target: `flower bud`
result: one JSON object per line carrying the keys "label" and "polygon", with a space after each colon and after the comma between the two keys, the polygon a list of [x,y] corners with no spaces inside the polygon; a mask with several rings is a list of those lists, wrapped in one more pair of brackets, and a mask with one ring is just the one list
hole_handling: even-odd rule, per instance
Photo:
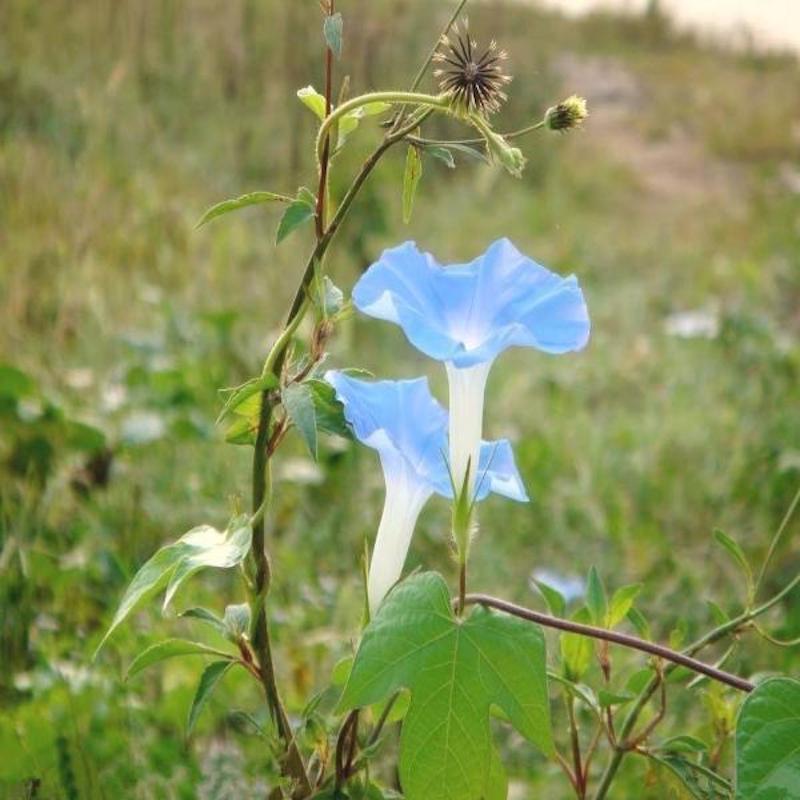
{"label": "flower bud", "polygon": [[551,130],[564,132],[581,126],[588,115],[586,100],[576,95],[572,95],[557,105],[550,108],[546,111],[544,119],[545,125]]}
{"label": "flower bud", "polygon": [[504,137],[487,128],[481,132],[483,132],[486,141],[487,149],[492,160],[502,165],[509,173],[515,177],[521,177],[521,175],[526,163],[526,159],[519,148],[511,146]]}

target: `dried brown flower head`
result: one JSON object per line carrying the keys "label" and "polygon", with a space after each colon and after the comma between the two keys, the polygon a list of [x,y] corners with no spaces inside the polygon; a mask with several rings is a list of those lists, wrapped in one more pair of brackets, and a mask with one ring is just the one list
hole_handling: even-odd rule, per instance
{"label": "dried brown flower head", "polygon": [[485,114],[496,112],[507,98],[503,88],[511,81],[511,77],[503,73],[502,64],[507,58],[507,52],[499,50],[494,39],[482,53],[476,41],[470,38],[468,27],[465,22],[462,28],[454,27],[452,31],[441,38],[439,48],[434,56],[434,61],[441,66],[434,71],[434,76],[440,79],[440,88],[451,95],[454,103],[470,112],[476,111]]}

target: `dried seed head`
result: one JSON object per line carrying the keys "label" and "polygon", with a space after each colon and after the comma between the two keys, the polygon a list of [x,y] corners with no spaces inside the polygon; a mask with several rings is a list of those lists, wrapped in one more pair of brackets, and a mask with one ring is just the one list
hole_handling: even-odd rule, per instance
{"label": "dried seed head", "polygon": [[548,109],[544,118],[546,126],[552,130],[564,132],[581,126],[588,115],[587,105],[585,99],[576,95],[572,95],[557,105]]}
{"label": "dried seed head", "polygon": [[503,88],[511,81],[511,77],[502,72],[502,62],[507,59],[507,52],[499,50],[494,39],[482,53],[475,40],[470,38],[466,21],[462,27],[455,26],[450,35],[443,35],[433,61],[440,65],[434,72],[434,76],[440,79],[440,87],[442,91],[450,94],[455,105],[462,107],[468,112],[479,112],[485,114],[496,112],[507,98]]}

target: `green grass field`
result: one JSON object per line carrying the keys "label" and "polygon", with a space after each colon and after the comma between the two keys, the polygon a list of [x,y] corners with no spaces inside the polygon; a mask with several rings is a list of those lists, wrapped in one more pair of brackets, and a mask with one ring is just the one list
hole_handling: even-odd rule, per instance
{"label": "green grass field", "polygon": [[[194,629],[191,622],[162,618],[153,604],[92,664],[93,652],[131,575],[156,548],[201,521],[223,526],[231,509],[248,503],[250,449],[228,445],[214,425],[221,387],[239,384],[258,369],[296,286],[311,242],[310,228],[274,247],[275,212],[258,207],[194,230],[201,212],[220,199],[260,188],[289,193],[316,180],[312,151],[316,119],[294,98],[297,88],[322,82],[318,5],[261,0],[133,2],[129,0],[5,0],[0,18],[0,362],[0,398],[0,796],[55,798],[256,797],[270,774],[265,746],[230,708],[256,713],[261,697],[241,675],[214,696],[191,744],[184,741],[184,723],[198,671],[198,662],[177,661],[123,684],[124,664],[156,637]],[[594,328],[589,348],[557,360],[531,351],[507,354],[491,377],[487,415],[489,435],[511,437],[532,502],[522,506],[491,498],[483,509],[470,580],[475,587],[541,608],[528,579],[534,569],[581,577],[595,564],[610,587],[643,581],[641,604],[659,641],[677,629],[694,638],[715,623],[708,599],[732,614],[745,602],[741,577],[711,535],[719,527],[737,540],[756,568],[800,484],[800,73],[793,57],[726,50],[674,32],[665,19],[598,15],[579,20],[489,1],[469,12],[473,31],[508,48],[514,80],[499,129],[512,130],[539,118],[547,106],[574,92],[587,96],[591,115],[583,131],[566,136],[541,133],[523,141],[529,165],[521,180],[467,159],[454,170],[427,160],[412,221],[401,223],[402,151],[392,152],[371,179],[328,260],[331,276],[346,290],[384,247],[412,238],[443,260],[469,260],[502,234],[554,270],[576,273],[585,287]],[[332,667],[357,638],[361,600],[358,563],[365,538],[374,535],[383,492],[373,452],[340,442],[325,442],[316,466],[296,440],[276,463],[278,500],[270,532],[279,670],[295,715],[308,695],[329,685]],[[407,85],[447,17],[447,3],[342,1],[346,51],[338,74],[349,73],[353,91]],[[447,397],[443,371],[415,354],[393,327],[355,316],[338,330],[329,363],[364,367],[385,378],[429,374],[440,399]],[[736,699],[703,686],[671,693],[669,731],[711,736],[708,709]],[[799,649],[773,649],[752,632],[742,636],[726,667],[741,674],[800,671]],[[454,573],[447,546],[448,507],[431,502],[413,545],[409,563]],[[510,738],[508,761],[518,800],[558,781],[556,769]],[[628,759],[615,799],[682,797],[639,760]],[[198,578],[178,597],[178,608],[238,600],[235,576],[219,573]],[[339,197],[378,133],[366,123],[334,167],[333,194]],[[765,580],[765,597],[797,574],[800,549],[788,534]],[[800,635],[800,603],[795,595],[764,620],[769,633],[787,639]],[[644,660],[619,654],[621,675]],[[719,757],[730,764],[730,739]]]}

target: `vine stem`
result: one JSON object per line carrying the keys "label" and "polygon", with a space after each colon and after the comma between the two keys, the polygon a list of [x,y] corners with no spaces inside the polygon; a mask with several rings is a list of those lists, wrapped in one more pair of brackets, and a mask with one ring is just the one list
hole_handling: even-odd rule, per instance
{"label": "vine stem", "polygon": [[[331,128],[340,118],[349,113],[372,103],[385,103],[389,104],[422,106],[434,109],[445,109],[449,107],[450,101],[446,94],[434,95],[424,93],[404,91],[378,91],[357,96],[343,103],[325,117],[320,126],[317,138],[316,147],[317,156],[321,161],[324,150],[324,143],[328,139]],[[400,130],[405,130],[405,126],[397,131],[391,131],[386,137],[390,138],[395,137]]]}
{"label": "vine stem", "polygon": [[[252,587],[255,598],[251,641],[259,663],[261,680],[267,702],[287,751],[286,771],[297,784],[296,797],[311,796],[312,788],[277,687],[265,604],[271,581],[271,567],[265,544],[265,517],[271,490],[268,448],[273,407],[275,402],[269,390],[261,394],[261,405],[252,466],[253,537],[251,550],[254,564]],[[433,109],[426,109],[401,128],[386,135],[381,142],[363,164],[343,198],[335,214],[316,244],[308,260],[290,307],[283,330],[273,346],[264,364],[264,372],[280,376],[293,335],[305,315],[307,308],[307,291],[317,267],[367,178],[387,150],[414,130]]]}
{"label": "vine stem", "polygon": [[755,688],[752,683],[742,678],[707,664],[681,652],[675,651],[667,647],[626,634],[551,616],[484,594],[467,594],[463,601],[468,605],[477,604],[503,611],[514,616],[549,627],[617,644],[653,655],[707,676],[717,681],[746,692],[751,692]]}
{"label": "vine stem", "polygon": [[[745,611],[736,617],[717,627],[685,648],[682,652],[689,656],[693,656],[704,648],[745,627],[756,618],[762,615],[779,603],[800,585],[800,571],[785,587],[768,600],[756,607]],[[642,691],[629,712],[619,733],[623,741],[630,735],[647,703],[658,688],[659,681],[654,677]],[[627,751],[620,747],[615,749],[606,767],[593,800],[605,800],[618,770]],[[664,679],[676,668],[676,664],[670,664],[662,671]]]}

